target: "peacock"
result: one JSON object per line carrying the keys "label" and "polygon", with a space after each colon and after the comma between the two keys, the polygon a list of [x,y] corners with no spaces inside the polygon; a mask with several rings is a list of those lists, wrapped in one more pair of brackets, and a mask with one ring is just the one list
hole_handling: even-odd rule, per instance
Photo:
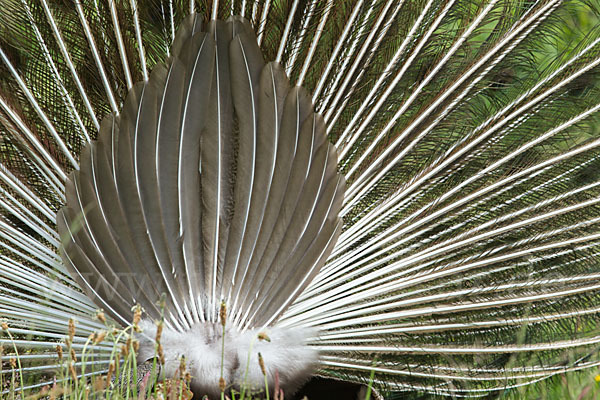
{"label": "peacock", "polygon": [[[311,379],[369,384],[382,393],[417,393],[476,397],[536,382],[560,373],[599,366],[600,266],[600,86],[600,27],[568,24],[577,9],[598,15],[594,2],[547,0],[0,0],[0,317],[12,336],[0,335],[5,358],[18,354],[23,375],[41,377],[23,389],[44,385],[60,364],[56,351],[68,334],[74,352],[86,350],[98,373],[105,373],[113,347],[87,339],[107,325],[97,317],[99,312],[115,326],[127,326],[135,309],[139,365],[155,360],[158,335],[164,348],[160,374],[172,378],[184,356],[195,395],[217,398],[225,387],[240,388],[243,382],[278,381],[289,397]],[[78,360],[71,365],[78,374],[90,374]]]}

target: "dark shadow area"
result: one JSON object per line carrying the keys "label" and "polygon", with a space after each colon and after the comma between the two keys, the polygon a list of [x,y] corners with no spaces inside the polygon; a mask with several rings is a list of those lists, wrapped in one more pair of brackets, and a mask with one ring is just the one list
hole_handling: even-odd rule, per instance
{"label": "dark shadow area", "polygon": [[[359,395],[361,395],[361,389],[364,385],[319,377],[314,377],[298,390],[298,391],[290,400],[302,400],[306,396],[310,400],[354,400],[359,399]],[[370,399],[375,400],[376,396],[372,395]],[[288,396],[286,394],[285,399],[287,400]]]}

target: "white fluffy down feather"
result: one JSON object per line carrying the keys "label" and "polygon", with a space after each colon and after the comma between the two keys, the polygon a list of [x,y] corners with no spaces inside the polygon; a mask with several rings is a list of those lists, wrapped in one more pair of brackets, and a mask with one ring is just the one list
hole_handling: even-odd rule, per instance
{"label": "white fluffy down feather", "polygon": [[[262,330],[248,330],[241,332],[234,328],[225,328],[224,370],[223,374],[228,388],[241,389],[242,383],[248,388],[259,389],[264,388],[264,378],[258,362],[258,352],[263,356],[270,388],[273,389],[276,371],[278,373],[281,386],[285,393],[292,393],[311,377],[316,368],[318,360],[318,352],[306,344],[308,339],[317,333],[311,329],[288,329],[273,327]],[[214,396],[219,394],[219,380],[221,376],[222,326],[214,323],[201,323],[194,325],[189,331],[179,332],[164,328],[161,338],[161,343],[164,349],[165,363],[162,369],[164,377],[169,378],[174,376],[180,364],[181,356],[185,357],[187,369],[192,375],[191,389],[196,394]],[[137,362],[143,362],[156,356],[155,343],[156,325],[146,319],[139,324],[143,332],[139,336],[140,346]],[[260,332],[266,333],[271,341],[257,339]]]}

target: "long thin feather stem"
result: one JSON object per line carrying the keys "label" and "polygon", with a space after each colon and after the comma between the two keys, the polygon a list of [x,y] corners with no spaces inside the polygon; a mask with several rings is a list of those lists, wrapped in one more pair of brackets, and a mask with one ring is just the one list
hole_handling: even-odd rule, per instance
{"label": "long thin feather stem", "polygon": [[63,183],[66,179],[66,175],[62,168],[50,154],[35,135],[31,131],[21,119],[8,105],[4,98],[0,97],[0,106],[4,111],[26,136],[28,141],[34,146],[35,150],[39,152],[45,160],[52,168],[54,174],[58,175],[58,181]]}
{"label": "long thin feather stem", "polygon": [[147,70],[145,52],[142,37],[140,24],[139,17],[139,12],[137,6],[137,0],[130,0],[131,7],[132,7],[134,27],[136,35],[137,44],[139,57],[141,64],[141,70],[143,77],[144,81],[148,81],[148,74]]}
{"label": "long thin feather stem", "polygon": [[271,3],[271,0],[266,0],[264,5],[263,6],[258,33],[257,42],[260,47],[268,19],[268,15]]}
{"label": "long thin feather stem", "polygon": [[110,106],[114,113],[118,116],[119,110],[103,64],[95,43],[94,38],[84,13],[83,7],[80,0],[75,0],[75,4],[79,17],[81,23],[93,56],[106,92]]}
{"label": "long thin feather stem", "polygon": [[281,63],[283,55],[291,29],[295,13],[298,6],[299,0],[294,0],[290,9],[288,17],[280,43],[275,61],[276,63]]}
{"label": "long thin feather stem", "polygon": [[73,156],[63,140],[59,135],[54,126],[45,113],[22,78],[12,64],[2,49],[0,47],[0,57],[8,68],[29,102],[32,106],[58,145],[61,151],[75,169],[78,169],[78,163]]}
{"label": "long thin feather stem", "polygon": [[[554,0],[547,4],[535,13],[527,20],[523,21],[507,36],[476,63],[439,97],[435,100],[433,104],[405,129],[384,152],[361,173],[352,183],[347,192],[347,197],[351,200],[346,204],[347,208],[370,189],[373,183],[396,164],[416,143],[422,137],[423,133],[409,145],[403,148],[402,152],[396,156],[388,163],[367,183],[365,183],[375,167],[381,165],[381,160],[389,155],[400,142],[443,101],[462,85],[471,74],[476,72],[481,66],[486,65],[485,69],[478,77],[476,81],[481,79],[541,22],[559,5],[560,0]],[[384,135],[391,130],[401,114],[397,111],[379,135]],[[464,97],[475,83],[471,83],[453,102],[450,107],[446,108],[446,113]],[[487,63],[494,54],[503,49],[507,43],[508,47],[491,63]],[[355,163],[352,169],[353,173],[357,170],[356,166],[366,160],[362,156],[360,161]]]}
{"label": "long thin feather stem", "polygon": [[66,46],[65,42],[48,5],[47,0],[40,0],[48,21],[52,29],[53,33],[62,55],[66,63],[82,99],[92,121],[97,130],[99,130],[100,125],[94,111],[90,101],[83,86]]}
{"label": "long thin feather stem", "polygon": [[333,0],[329,0],[325,7],[325,11],[322,16],[310,46],[309,51],[305,59],[304,63],[297,81],[297,86],[301,86],[303,82],[309,68],[310,68],[313,57],[320,38],[330,13],[333,6]]}
{"label": "long thin feather stem", "polygon": [[314,90],[312,100],[314,105],[316,103],[324,86],[328,76],[339,53],[346,44],[346,39],[352,28],[355,28],[354,23],[365,0],[358,0],[354,6],[353,11],[345,25],[344,29],[341,34],[331,55],[323,73],[321,73],[320,78]]}
{"label": "long thin feather stem", "polygon": [[116,7],[115,0],[110,0],[109,5],[113,27],[117,43],[122,65],[126,83],[127,89],[129,90],[133,87],[133,83],[130,70],[126,52],[121,31]]}
{"label": "long thin feather stem", "polygon": [[46,61],[50,67],[56,85],[60,90],[65,103],[65,107],[67,108],[77,124],[86,141],[90,142],[91,140],[86,128],[76,108],[70,95],[65,86],[52,57],[49,52],[48,48],[32,15],[29,7],[26,1],[22,0],[22,4],[25,9],[35,34],[38,43],[43,51]]}
{"label": "long thin feather stem", "polygon": [[292,69],[295,65],[296,61],[300,51],[301,45],[305,37],[308,26],[314,14],[314,11],[318,0],[313,0],[306,4],[307,9],[303,13],[302,22],[300,31],[297,35],[293,44],[291,48],[291,57],[287,60],[285,69],[288,76],[291,76]]}

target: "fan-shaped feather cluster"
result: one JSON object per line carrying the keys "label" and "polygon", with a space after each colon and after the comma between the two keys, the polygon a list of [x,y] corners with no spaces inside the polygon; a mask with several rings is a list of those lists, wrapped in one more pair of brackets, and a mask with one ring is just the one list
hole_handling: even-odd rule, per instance
{"label": "fan-shaped feather cluster", "polygon": [[[89,335],[105,326],[93,317],[99,307],[117,324],[127,325],[133,305],[144,307],[138,362],[155,357],[156,320],[164,319],[165,375],[173,376],[185,355],[196,394],[219,394],[219,377],[235,387],[264,380],[258,364],[245,373],[245,358],[264,356],[268,381],[278,378],[288,394],[314,375],[365,383],[374,372],[374,385],[386,392],[415,391],[471,397],[540,380],[555,374],[600,365],[594,351],[598,344],[600,219],[600,139],[598,135],[600,32],[594,27],[577,32],[565,43],[566,20],[577,5],[595,13],[594,5],[560,1],[386,0],[195,1],[139,0],[60,1],[0,0],[0,317],[7,319],[16,340],[0,339],[0,344],[21,352],[23,371],[30,376],[46,376],[59,365],[53,350],[65,334],[70,317],[79,320],[72,348],[88,352],[102,373],[113,349],[109,343],[86,344]],[[272,341],[256,341],[258,333],[269,335]]]}

